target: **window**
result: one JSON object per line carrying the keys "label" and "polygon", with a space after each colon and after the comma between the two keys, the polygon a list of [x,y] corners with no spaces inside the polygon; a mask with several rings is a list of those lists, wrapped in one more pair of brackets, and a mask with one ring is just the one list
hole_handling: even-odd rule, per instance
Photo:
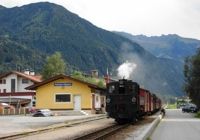
{"label": "window", "polygon": [[0,82],[0,84],[6,84],[6,79],[1,79]]}
{"label": "window", "polygon": [[58,102],[70,102],[71,100],[71,95],[69,94],[56,94],[55,97],[55,101]]}
{"label": "window", "polygon": [[22,84],[28,84],[29,80],[27,79],[22,79]]}
{"label": "window", "polygon": [[11,92],[15,92],[16,86],[16,79],[11,79]]}
{"label": "window", "polygon": [[6,93],[6,89],[3,89],[3,93]]}
{"label": "window", "polygon": [[132,84],[134,85],[129,85],[129,91],[131,92],[135,92],[136,88],[136,85]]}
{"label": "window", "polygon": [[112,85],[110,86],[109,87],[109,93],[113,94],[112,93],[114,92],[115,88],[115,87],[116,86]]}
{"label": "window", "polygon": [[32,101],[32,106],[35,107],[36,102],[34,101]]}
{"label": "window", "polygon": [[97,95],[96,97],[96,102],[98,102],[99,101],[99,97]]}
{"label": "window", "polygon": [[122,86],[119,86],[119,94],[125,94],[125,89],[124,85],[120,85]]}

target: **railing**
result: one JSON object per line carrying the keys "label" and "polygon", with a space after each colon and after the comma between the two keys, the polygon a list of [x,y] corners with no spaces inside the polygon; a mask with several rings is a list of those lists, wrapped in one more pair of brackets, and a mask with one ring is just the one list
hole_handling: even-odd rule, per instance
{"label": "railing", "polygon": [[12,92],[0,93],[0,96],[9,96],[7,97],[12,96],[34,96],[35,94],[35,92],[31,92],[27,91],[28,92]]}
{"label": "railing", "polygon": [[29,109],[27,108],[9,108],[11,109],[0,108],[0,115],[24,115],[29,114]]}

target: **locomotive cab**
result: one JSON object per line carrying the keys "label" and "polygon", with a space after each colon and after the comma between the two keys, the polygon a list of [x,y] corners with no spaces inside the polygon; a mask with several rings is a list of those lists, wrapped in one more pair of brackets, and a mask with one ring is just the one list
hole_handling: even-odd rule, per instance
{"label": "locomotive cab", "polygon": [[138,107],[139,85],[136,83],[131,81],[131,80],[122,79],[116,82],[112,82],[107,84],[106,103],[106,110],[108,114],[109,117],[114,118],[116,122],[120,123],[124,123],[128,121],[133,121],[138,117],[137,114],[139,106]]}

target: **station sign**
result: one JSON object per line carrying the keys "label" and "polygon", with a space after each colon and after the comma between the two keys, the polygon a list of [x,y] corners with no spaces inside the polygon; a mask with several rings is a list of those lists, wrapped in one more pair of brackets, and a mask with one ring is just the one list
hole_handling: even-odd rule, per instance
{"label": "station sign", "polygon": [[72,86],[72,83],[62,82],[57,82],[53,84],[55,85],[53,86],[62,86],[60,87],[67,86]]}

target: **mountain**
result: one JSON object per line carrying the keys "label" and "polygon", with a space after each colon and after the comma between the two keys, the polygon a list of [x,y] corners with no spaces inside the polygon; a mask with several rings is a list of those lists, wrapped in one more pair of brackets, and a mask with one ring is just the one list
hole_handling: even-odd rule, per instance
{"label": "mountain", "polygon": [[37,50],[30,49],[30,48],[16,41],[10,40],[9,38],[5,37],[0,37],[0,72],[10,71],[14,69],[16,70],[20,70],[20,68],[29,68],[30,66],[35,67],[40,66],[40,68],[43,64],[43,62],[37,60],[43,60],[44,56],[45,58],[44,54]]}
{"label": "mountain", "polygon": [[182,96],[182,91],[183,75],[181,69],[182,65],[173,61],[156,57],[144,49],[138,44],[133,41],[115,33],[107,31],[96,26],[86,20],[58,5],[46,2],[41,2],[18,7],[10,8],[0,7],[0,52],[2,57],[0,59],[0,72],[10,69],[18,69],[33,68],[36,72],[40,72],[45,60],[46,56],[53,54],[56,50],[62,53],[64,60],[68,63],[68,67],[76,67],[83,71],[89,71],[92,69],[98,69],[101,74],[106,74],[106,68],[111,69],[112,73],[115,73],[118,66],[127,60],[138,65],[136,69],[131,77],[133,80],[139,83],[145,88],[149,89],[157,94],[176,96]]}
{"label": "mountain", "polygon": [[[176,88],[175,91],[177,91],[178,89],[177,90],[178,86],[180,91],[181,87],[183,87],[184,78],[183,73],[184,61],[187,56],[191,56],[194,55],[198,48],[200,48],[200,41],[196,39],[186,38],[181,37],[175,34],[164,35],[160,36],[156,36],[148,37],[144,35],[134,35],[124,32],[113,32],[115,33],[122,36],[127,38],[141,45],[146,50],[150,52],[157,57],[160,61],[165,63],[164,66],[165,68],[165,69],[169,71],[167,73],[174,71],[175,76],[172,74],[167,76],[174,76],[174,78],[179,79],[177,83],[177,80],[176,82],[172,80],[171,83],[171,87]],[[166,71],[162,68],[163,74],[166,74]],[[163,86],[168,84],[169,83],[163,82]],[[173,77],[168,78],[173,80]],[[165,66],[168,65],[168,69]],[[176,71],[172,70],[176,68]],[[178,74],[176,76],[175,72],[176,73]]]}
{"label": "mountain", "polygon": [[175,34],[164,35],[160,36],[153,36],[149,37],[142,35],[132,35],[128,33],[122,32],[114,32],[133,41],[138,43],[139,44],[144,48],[150,52],[154,55],[161,58],[165,58],[177,60],[183,62],[184,62],[185,57],[193,55],[196,52],[197,48],[200,48],[200,40],[188,38],[184,38],[179,36]]}
{"label": "mountain", "polygon": [[[141,48],[137,43],[133,43],[129,40],[115,34],[99,28],[93,25],[89,22],[70,12],[61,6],[54,4],[45,2],[47,3],[39,3],[27,5],[21,7],[7,8],[0,9],[0,34],[1,38],[7,38],[11,40],[36,51],[37,52],[41,52],[44,56],[49,55],[57,51],[62,52],[64,58],[68,63],[77,67],[85,71],[91,69],[98,69],[102,72],[105,71],[106,67],[112,67],[116,64],[122,63],[120,62],[118,50],[120,49],[120,45],[124,42],[128,42],[132,45],[134,50],[140,52],[144,52],[143,48]],[[41,65],[33,68],[39,71],[41,69]],[[14,59],[11,63],[15,64]],[[43,62],[44,57],[42,60],[37,60]],[[18,56],[20,54],[12,54]],[[34,66],[30,64],[32,67]]]}

